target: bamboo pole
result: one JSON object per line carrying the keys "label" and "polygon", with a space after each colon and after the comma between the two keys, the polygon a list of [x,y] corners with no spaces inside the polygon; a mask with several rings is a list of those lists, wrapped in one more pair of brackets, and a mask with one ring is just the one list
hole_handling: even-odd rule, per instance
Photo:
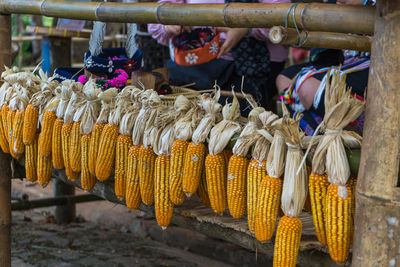
{"label": "bamboo pole", "polygon": [[299,45],[302,47],[315,47],[337,49],[347,49],[351,50],[369,52],[371,49],[371,36],[366,36],[354,35],[341,33],[321,32],[311,32],[301,31],[299,35],[295,29],[291,28],[287,28],[280,26],[275,26],[270,29],[269,38],[271,42],[276,44],[295,45]]}
{"label": "bamboo pole", "polygon": [[400,18],[400,0],[377,0],[375,35],[372,47],[372,52],[366,109],[366,118],[357,188],[356,199],[355,235],[353,247],[353,266],[399,266],[400,236],[400,200],[398,195],[400,144],[400,111],[399,107],[400,99]]}
{"label": "bamboo pole", "polygon": [[315,3],[297,3],[294,9],[294,4],[235,3],[223,4],[196,4],[150,3],[133,3],[70,1],[62,0],[55,1],[43,0],[0,0],[0,13],[17,13],[41,15],[74,19],[97,20],[108,22],[176,24],[194,26],[213,26],[267,28],[277,25],[284,26],[288,17],[288,27],[294,27],[293,10],[296,23],[299,28],[312,31],[336,32],[362,34],[374,34],[374,8],[348,5],[338,5]]}
{"label": "bamboo pole", "polygon": [[[0,149],[0,266],[4,267],[11,266],[11,194],[11,178],[12,174],[11,169],[11,159],[9,154],[5,154]],[[10,67],[11,63],[11,15],[0,15],[0,71],[2,71],[5,65]]]}

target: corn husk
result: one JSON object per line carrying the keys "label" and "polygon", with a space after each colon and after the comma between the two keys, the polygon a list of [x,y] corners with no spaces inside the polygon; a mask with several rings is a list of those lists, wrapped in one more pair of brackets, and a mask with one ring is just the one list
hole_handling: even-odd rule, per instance
{"label": "corn husk", "polygon": [[263,111],[259,116],[262,125],[261,129],[257,129],[257,135],[254,146],[252,150],[252,155],[253,159],[259,162],[266,161],[271,144],[273,140],[273,130],[272,123],[278,119],[278,116],[270,111]]}
{"label": "corn husk", "polygon": [[185,105],[186,110],[178,107],[177,109],[176,105],[180,103],[175,102],[175,109],[180,113],[177,116],[175,125],[174,126],[174,134],[176,139],[186,141],[190,140],[192,136],[194,131],[199,123],[204,113],[197,103],[190,102],[190,105]]}
{"label": "corn husk", "polygon": [[60,84],[56,90],[60,90],[60,100],[56,110],[56,114],[57,118],[64,118],[65,113],[69,102],[72,96],[72,92],[79,90],[76,87],[82,88],[80,87],[82,86],[72,80],[65,80]]}
{"label": "corn husk", "polygon": [[209,155],[216,155],[222,152],[227,145],[230,141],[233,135],[240,132],[242,127],[238,121],[237,121],[240,117],[240,109],[239,102],[234,94],[233,103],[228,103],[224,106],[222,111],[223,119],[211,129],[209,143]]}
{"label": "corn husk", "polygon": [[78,90],[73,90],[72,94],[65,111],[64,118],[64,123],[70,124],[73,123],[74,114],[75,114],[77,107],[79,107],[81,104],[83,100],[83,95],[82,91]]}
{"label": "corn husk", "polygon": [[172,145],[175,139],[174,124],[175,124],[174,119],[177,114],[174,112],[179,112],[165,106],[160,109],[159,115],[154,124],[153,137],[154,142],[152,144],[155,154],[159,155],[163,155],[170,156],[171,152]]}
{"label": "corn husk", "polygon": [[118,94],[118,89],[116,88],[111,88],[101,93],[98,96],[98,97],[101,103],[101,109],[98,117],[96,121],[96,123],[103,124],[107,123],[110,112],[114,107],[116,103],[114,100],[115,100],[115,98]]}

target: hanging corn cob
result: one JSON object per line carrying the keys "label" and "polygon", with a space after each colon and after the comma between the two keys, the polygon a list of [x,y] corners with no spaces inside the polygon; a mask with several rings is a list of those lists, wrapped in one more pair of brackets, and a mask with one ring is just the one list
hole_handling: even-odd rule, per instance
{"label": "hanging corn cob", "polygon": [[204,94],[200,96],[198,105],[205,113],[205,114],[199,123],[196,129],[193,133],[192,140],[188,145],[185,156],[184,162],[182,182],[183,186],[183,191],[188,193],[188,198],[198,188],[200,179],[203,172],[205,173],[204,165],[206,154],[206,147],[204,143],[206,140],[212,128],[221,118],[220,114],[222,107],[218,102],[219,98],[219,91],[216,91],[214,97],[208,94]]}
{"label": "hanging corn cob", "polygon": [[232,150],[233,155],[230,158],[228,162],[228,170],[227,175],[228,179],[227,184],[227,199],[229,211],[232,217],[237,219],[243,217],[246,211],[247,195],[247,169],[249,161],[248,160],[247,155],[250,148],[255,142],[258,135],[256,131],[261,127],[261,122],[259,118],[260,114],[265,111],[264,108],[257,107],[249,112],[249,121],[244,128],[234,146]]}
{"label": "hanging corn cob", "polygon": [[227,178],[227,166],[222,152],[229,142],[233,135],[240,132],[242,126],[236,121],[240,118],[239,102],[234,94],[233,102],[225,105],[222,111],[223,120],[217,124],[210,130],[209,153],[206,158],[205,163],[207,185],[212,209],[218,214],[222,214],[225,210],[227,205],[227,194],[226,190]]}
{"label": "hanging corn cob", "polygon": [[305,164],[301,163],[304,155],[301,146],[303,141],[304,133],[300,132],[299,123],[301,119],[294,120],[285,116],[281,125],[278,126],[281,133],[288,147],[286,159],[284,179],[282,193],[281,206],[285,215],[279,220],[275,242],[274,251],[273,266],[296,267],[298,251],[300,243],[302,228],[302,223],[298,217],[301,212],[304,205],[307,194],[307,172]]}
{"label": "hanging corn cob", "polygon": [[0,146],[1,150],[5,153],[9,153],[10,152],[9,147],[7,124],[7,116],[9,107],[7,103],[8,103],[9,99],[6,99],[7,95],[9,95],[8,92],[13,89],[12,88],[10,84],[6,82],[4,82],[0,88],[0,108],[1,106],[0,115]]}
{"label": "hanging corn cob", "polygon": [[37,132],[35,137],[34,135],[33,142],[31,143],[26,145],[25,152],[25,169],[26,177],[29,181],[33,182],[37,180],[37,176],[38,150],[38,134]]}
{"label": "hanging corn cob", "polygon": [[202,172],[201,177],[197,191],[197,193],[203,205],[207,207],[211,205],[210,200],[208,193],[206,177],[205,169],[203,168]]}
{"label": "hanging corn cob", "polygon": [[255,223],[258,205],[258,203],[263,203],[262,208],[259,210],[264,214],[259,217],[259,227],[264,227],[259,229],[264,234],[258,235],[261,241],[266,241],[267,239],[265,228],[267,227],[266,221],[268,212],[272,211],[266,208],[265,198],[258,200],[260,185],[263,178],[267,176],[266,167],[266,161],[270,145],[273,139],[272,134],[272,123],[279,118],[278,116],[269,111],[265,111],[258,115],[262,124],[262,128],[257,131],[257,134],[255,144],[252,150],[252,160],[249,162],[247,170],[247,214],[249,231],[253,234],[255,234]]}

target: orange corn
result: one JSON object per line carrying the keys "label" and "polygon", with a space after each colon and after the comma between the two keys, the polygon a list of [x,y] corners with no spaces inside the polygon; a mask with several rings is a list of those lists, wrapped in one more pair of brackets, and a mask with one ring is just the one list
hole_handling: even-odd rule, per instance
{"label": "orange corn", "polygon": [[327,189],[329,185],[328,179],[326,174],[324,175],[320,175],[316,173],[311,173],[309,177],[309,193],[312,212],[314,225],[316,231],[316,235],[318,239],[321,244],[326,245],[327,243],[326,239],[325,222],[325,213],[326,197]]}
{"label": "orange corn", "polygon": [[207,207],[211,205],[208,193],[205,168],[203,169],[200,182],[197,191],[197,193],[203,205]]}
{"label": "orange corn", "polygon": [[101,135],[95,169],[96,176],[98,180],[102,181],[106,180],[110,177],[114,162],[115,158],[116,145],[119,131],[118,126],[109,124],[107,124],[104,128]]}
{"label": "orange corn", "polygon": [[39,109],[32,104],[30,104],[26,107],[25,112],[24,118],[23,133],[23,143],[26,145],[30,144],[33,142],[36,135],[39,116]]}
{"label": "orange corn", "polygon": [[301,238],[302,228],[302,223],[299,218],[295,217],[291,218],[292,217],[283,216],[280,220],[278,225],[274,248],[273,265],[275,267],[294,267],[296,266],[299,247]]}
{"label": "orange corn", "polygon": [[152,205],[154,202],[154,179],[155,163],[156,155],[151,148],[146,148],[143,146],[141,146],[139,152],[139,181],[141,197],[144,204],[148,205]]}
{"label": "orange corn", "polygon": [[57,118],[55,122],[53,127],[52,140],[52,155],[53,167],[57,169],[63,169],[64,167],[64,162],[62,150],[62,131],[63,123],[64,123],[62,118]]}
{"label": "orange corn", "polygon": [[265,167],[266,165],[266,161],[259,162],[253,159],[250,162],[247,169],[247,211],[248,223],[249,231],[254,235],[255,219],[258,202],[258,193],[261,182],[263,178],[267,175]]}
{"label": "orange corn", "polygon": [[131,146],[129,150],[128,157],[128,163],[126,175],[126,204],[129,209],[138,209],[142,201],[141,200],[139,181],[139,174],[138,170],[139,162],[139,154],[140,146]]}
{"label": "orange corn", "polygon": [[22,110],[18,110],[15,115],[13,122],[12,144],[13,149],[10,154],[15,158],[20,158],[23,154],[25,150],[25,146],[23,142],[23,129],[24,115],[24,111]]}
{"label": "orange corn", "polygon": [[94,186],[96,182],[96,179],[94,175],[89,172],[88,165],[88,158],[90,139],[90,134],[83,134],[81,137],[81,184],[82,188],[86,191],[90,191]]}
{"label": "orange corn", "polygon": [[52,172],[52,164],[51,155],[50,157],[42,156],[39,154],[38,153],[37,172],[37,179],[40,185],[44,187],[45,186],[48,184],[51,178]]}
{"label": "orange corn", "polygon": [[14,157],[16,156],[13,149],[13,145],[12,140],[13,140],[12,136],[13,132],[13,122],[15,117],[16,111],[12,110],[9,110],[7,114],[7,129],[8,133],[7,133],[9,145],[9,150],[11,155]]}
{"label": "orange corn", "polygon": [[117,140],[116,150],[115,165],[115,193],[118,198],[121,199],[125,198],[126,186],[126,172],[128,168],[128,157],[129,149],[132,144],[132,137],[120,134]]}
{"label": "orange corn", "polygon": [[8,144],[9,142],[9,137],[8,122],[8,118],[9,106],[7,104],[3,104],[2,108],[1,109],[1,113],[2,125],[4,133],[6,137]]}
{"label": "orange corn", "polygon": [[71,139],[72,125],[72,123],[64,123],[62,127],[62,134],[61,138],[62,144],[62,152],[64,161],[65,171],[67,176],[69,180],[76,181],[79,177],[79,173],[73,171],[70,166],[69,152]]}
{"label": "orange corn", "polygon": [[[3,121],[1,117],[0,120],[0,146],[1,150],[5,153],[10,153],[9,146],[6,134],[4,130],[3,123]],[[0,116],[2,116],[1,110],[0,112]]]}
{"label": "orange corn", "polygon": [[204,164],[206,149],[205,145],[203,143],[195,144],[192,142],[190,142],[187,147],[184,163],[182,182],[183,190],[187,196],[191,196],[195,192],[197,191],[204,166]]}
{"label": "orange corn", "polygon": [[56,121],[56,116],[55,112],[52,112],[48,111],[44,113],[42,121],[42,126],[41,131],[39,135],[39,155],[49,157],[51,154],[52,139],[52,135],[55,119]]}
{"label": "orange corn", "polygon": [[29,181],[33,182],[37,180],[37,169],[38,157],[37,159],[38,153],[38,140],[37,136],[33,138],[33,142],[27,145],[26,144],[25,153],[25,167],[26,177]]}
{"label": "orange corn", "polygon": [[246,187],[247,179],[247,175],[248,159],[245,157],[235,155],[231,155],[228,165],[228,171],[227,178],[228,176],[227,187],[227,199],[229,211],[232,217],[237,219],[243,217],[245,213],[246,209],[247,195]]}
{"label": "orange corn", "polygon": [[105,125],[105,124],[94,123],[92,131],[89,148],[89,172],[94,175],[95,175],[96,160],[97,159],[98,149],[99,147],[101,134]]}
{"label": "orange corn", "polygon": [[172,146],[171,155],[171,167],[170,172],[169,183],[170,189],[169,187],[170,198],[173,203],[177,205],[182,204],[185,199],[185,194],[183,190],[182,184],[183,180],[183,170],[184,166],[185,154],[188,144],[186,141],[180,140],[175,140]]}
{"label": "orange corn", "polygon": [[232,150],[226,149],[224,149],[222,153],[224,158],[225,166],[228,166],[229,161],[231,157],[233,154],[232,155]]}
{"label": "orange corn", "polygon": [[207,184],[208,191],[210,199],[211,206],[215,213],[221,214],[225,211],[227,206],[226,187],[226,171],[227,173],[224,157],[222,153],[216,155],[212,155],[208,154],[205,161],[205,165]]}
{"label": "orange corn", "polygon": [[255,222],[255,236],[260,242],[264,242],[270,240],[274,232],[276,222],[279,208],[280,204],[282,188],[283,181],[279,178],[274,178],[267,175],[262,179],[258,193],[258,204],[256,209]]}
{"label": "orange corn", "polygon": [[81,170],[81,141],[80,126],[80,122],[74,122],[72,127],[71,136],[71,140],[69,154],[70,163],[71,169],[75,172],[80,172]]}
{"label": "orange corn", "polygon": [[170,157],[165,155],[161,155],[156,158],[155,163],[155,178],[154,182],[155,200],[155,214],[157,222],[161,226],[163,230],[169,225],[172,217],[173,211],[173,205],[169,197],[169,179],[170,161]]}

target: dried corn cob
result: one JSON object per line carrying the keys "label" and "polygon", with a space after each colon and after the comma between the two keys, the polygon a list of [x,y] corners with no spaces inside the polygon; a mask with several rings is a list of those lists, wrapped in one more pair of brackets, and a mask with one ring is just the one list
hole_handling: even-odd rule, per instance
{"label": "dried corn cob", "polygon": [[79,173],[74,172],[71,168],[70,165],[69,155],[69,151],[71,139],[72,123],[64,123],[62,127],[62,139],[61,137],[62,143],[62,152],[64,161],[65,171],[67,176],[69,180],[76,181],[79,177]]}
{"label": "dried corn cob", "polygon": [[52,172],[52,163],[51,156],[42,156],[39,154],[38,153],[37,173],[37,179],[39,183],[42,187],[45,187],[49,182],[51,178]]}
{"label": "dried corn cob", "polygon": [[198,189],[197,188],[197,193],[203,205],[207,207],[211,205],[210,203],[210,199],[208,193],[207,183],[206,178],[206,174],[205,169],[203,169]]}
{"label": "dried corn cob", "polygon": [[291,217],[284,216],[279,221],[277,233],[275,241],[273,267],[295,267],[297,262],[297,256],[300,243],[302,228],[302,222],[296,217],[291,218]]}
{"label": "dried corn cob", "polygon": [[[0,146],[1,150],[5,153],[10,153],[8,141],[6,135],[5,131],[4,133],[3,121],[1,117],[0,120]],[[2,115],[0,111],[0,116]]]}
{"label": "dried corn cob", "polygon": [[55,122],[53,127],[52,140],[52,155],[53,167],[57,169],[63,169],[64,167],[64,163],[62,145],[62,135],[63,119],[59,118],[57,118]]}
{"label": "dried corn cob", "polygon": [[[188,145],[187,141],[179,140],[175,140],[172,146],[171,156],[171,160],[170,165],[171,165],[169,181],[169,187],[170,199],[174,204],[178,205],[182,203],[185,199],[185,192],[183,190],[183,171],[185,156]],[[186,189],[189,187],[185,187]]]}
{"label": "dried corn cob", "polygon": [[259,162],[253,159],[250,162],[247,169],[247,210],[248,224],[249,230],[253,235],[255,232],[255,218],[257,213],[258,199],[258,194],[260,186],[262,180],[267,174],[265,169],[266,161]]}
{"label": "dried corn cob", "polygon": [[326,245],[326,241],[325,220],[325,211],[324,213],[326,202],[326,196],[327,190],[329,183],[326,175],[320,175],[316,173],[311,173],[309,177],[309,192],[312,211],[313,219],[317,237],[321,244]]}
{"label": "dried corn cob", "polygon": [[227,149],[224,149],[222,153],[224,158],[225,166],[228,166],[229,162],[229,161],[232,156],[233,155],[231,150]]}
{"label": "dried corn cob", "polygon": [[120,134],[117,140],[116,150],[115,165],[115,193],[118,198],[121,199],[125,198],[126,186],[126,172],[128,168],[128,157],[129,149],[132,144],[132,140],[131,136],[124,135]]}
{"label": "dried corn cob", "polygon": [[115,158],[115,154],[116,146],[118,135],[118,125],[107,124],[104,128],[101,136],[100,141],[96,163],[95,171],[97,179],[101,181],[107,180],[110,177]]}
{"label": "dried corn cob", "polygon": [[89,172],[93,175],[95,175],[96,161],[97,158],[100,141],[101,134],[105,125],[105,123],[95,123],[92,130],[89,148],[89,154],[88,158],[89,163],[88,164],[89,168]]}
{"label": "dried corn cob", "polygon": [[85,134],[81,135],[81,185],[83,190],[89,191],[93,188],[96,182],[96,179],[94,175],[89,172],[88,165],[88,159],[90,140],[90,134]]}
{"label": "dried corn cob", "polygon": [[155,200],[155,211],[156,219],[159,225],[160,225],[164,231],[170,223],[172,217],[173,209],[173,205],[169,197],[169,179],[170,161],[170,157],[165,155],[159,155],[155,161],[155,178],[154,182]]}
{"label": "dried corn cob", "polygon": [[70,166],[73,171],[76,172],[80,172],[81,170],[81,141],[80,126],[80,122],[74,122],[72,128],[71,133],[71,137],[69,153]]}
{"label": "dried corn cob", "polygon": [[2,108],[1,109],[1,113],[2,125],[3,129],[7,142],[8,144],[9,142],[9,137],[8,122],[8,118],[9,106],[7,104],[3,104]]}
{"label": "dried corn cob", "polygon": [[148,205],[152,205],[154,202],[154,179],[155,163],[156,155],[152,149],[141,146],[139,152],[139,169],[138,167],[139,175],[139,181],[141,197],[144,204]]}
{"label": "dried corn cob", "polygon": [[52,133],[56,116],[55,112],[51,111],[46,111],[43,116],[42,122],[42,126],[41,131],[39,135],[39,141],[38,146],[39,144],[39,155],[46,157],[50,157],[51,153],[52,139]]}
{"label": "dried corn cob", "polygon": [[33,182],[37,180],[37,169],[38,157],[37,159],[38,153],[38,135],[39,134],[35,133],[36,136],[30,144],[26,145],[25,158],[25,167],[26,177],[29,181]]}
{"label": "dried corn cob", "polygon": [[226,210],[227,204],[226,181],[226,171],[227,173],[224,157],[222,153],[216,155],[212,155],[208,154],[205,160],[205,165],[207,184],[208,192],[210,200],[211,206],[215,213],[222,214]]}
{"label": "dried corn cob", "polygon": [[24,120],[23,131],[23,143],[26,145],[30,144],[33,142],[36,135],[38,122],[39,118],[39,109],[35,106],[32,104],[28,104],[28,105],[25,110]]}
{"label": "dried corn cob", "polygon": [[204,166],[205,155],[206,149],[205,145],[202,143],[195,144],[194,142],[190,142],[187,147],[184,163],[182,182],[183,190],[189,198],[197,190],[203,170]]}
{"label": "dried corn cob", "polygon": [[255,222],[255,236],[260,242],[264,242],[270,240],[274,232],[275,226],[277,220],[279,207],[281,198],[282,184],[282,179],[278,178],[274,178],[267,175],[262,179],[258,193],[258,204],[256,209]]}
{"label": "dried corn cob", "polygon": [[355,198],[357,181],[357,177],[353,176],[350,176],[347,185],[350,186],[352,193],[353,191],[352,198],[351,216],[351,220],[350,237],[350,245],[353,244],[354,232],[354,225],[355,209],[355,205],[356,203]]}
{"label": "dried corn cob", "polygon": [[13,151],[11,151],[11,155],[15,158],[19,158],[21,157],[25,150],[25,146],[23,142],[23,129],[24,111],[22,110],[18,110],[15,115],[13,122],[12,144]]}
{"label": "dried corn cob", "polygon": [[227,188],[227,199],[229,211],[232,217],[237,219],[243,217],[245,213],[246,209],[247,195],[246,189],[247,177],[246,177],[248,162],[247,158],[242,156],[232,155],[229,161],[228,170],[227,177],[228,175]]}
{"label": "dried corn cob", "polygon": [[128,157],[128,165],[126,175],[126,204],[129,209],[138,209],[142,201],[141,199],[139,181],[139,174],[138,170],[139,166],[139,154],[140,146],[131,146],[129,150]]}
{"label": "dried corn cob", "polygon": [[9,146],[10,154],[15,158],[16,155],[15,154],[13,151],[13,142],[12,144],[13,136],[12,138],[13,130],[13,122],[15,117],[16,111],[10,109],[7,114],[7,129],[8,133],[7,133],[9,144]]}

